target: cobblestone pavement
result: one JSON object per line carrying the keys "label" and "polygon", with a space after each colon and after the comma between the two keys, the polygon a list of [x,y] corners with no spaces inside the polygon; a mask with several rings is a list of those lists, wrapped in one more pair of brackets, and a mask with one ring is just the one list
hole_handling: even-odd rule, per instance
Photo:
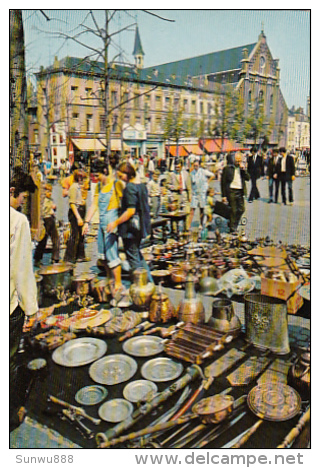
{"label": "cobblestone pavement", "polygon": [[[288,205],[284,206],[281,202],[281,194],[279,193],[278,204],[268,204],[269,197],[268,188],[268,179],[261,179],[257,182],[260,193],[260,199],[250,204],[246,201],[245,206],[246,210],[244,216],[247,223],[244,227],[247,238],[251,239],[268,236],[276,242],[280,240],[284,243],[295,244],[300,244],[306,246],[310,245],[310,228],[311,224],[310,195],[310,177],[297,177],[293,183],[294,201],[293,207]],[[62,198],[62,189],[60,183],[56,182],[53,188],[53,198],[57,206],[56,218],[67,223],[68,202],[68,198]],[[217,191],[216,199],[220,200],[220,181],[213,181],[211,185]],[[196,211],[192,227],[197,228],[199,221],[199,213]],[[219,218],[221,230],[226,228],[226,221]],[[90,205],[92,198],[92,188],[88,195],[87,205]],[[247,191],[250,191],[251,182],[247,182]],[[215,228],[215,222],[212,227]]]}

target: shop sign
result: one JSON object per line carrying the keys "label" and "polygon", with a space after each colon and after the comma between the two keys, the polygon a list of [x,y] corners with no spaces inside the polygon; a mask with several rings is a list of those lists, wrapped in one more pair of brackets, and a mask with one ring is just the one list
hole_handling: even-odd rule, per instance
{"label": "shop sign", "polygon": [[146,131],[140,131],[132,129],[128,129],[123,131],[123,139],[128,140],[146,140]]}

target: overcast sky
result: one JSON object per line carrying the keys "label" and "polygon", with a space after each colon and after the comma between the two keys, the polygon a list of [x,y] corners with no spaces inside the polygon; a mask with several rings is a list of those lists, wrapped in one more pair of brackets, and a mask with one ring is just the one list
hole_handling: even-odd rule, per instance
{"label": "overcast sky", "polygon": [[[273,59],[279,59],[281,74],[281,88],[288,107],[303,107],[306,111],[306,103],[310,90],[310,12],[300,10],[192,10],[147,10],[160,16],[174,21],[165,21],[139,10],[122,10],[116,14],[110,25],[110,32],[115,32],[133,23],[131,31],[126,31],[113,37],[114,48],[110,48],[110,59],[121,50],[123,60],[130,63],[135,63],[132,55],[134,40],[134,23],[138,23],[142,45],[145,53],[144,63],[146,67],[240,46],[256,42],[263,27]],[[25,32],[27,69],[29,75],[39,70],[41,65],[46,66],[52,63],[55,56],[60,59],[68,55],[82,57],[89,54],[88,50],[71,40],[66,41],[57,37],[57,32],[63,32],[73,36],[83,30],[78,27],[82,22],[89,27],[93,24],[87,10],[43,10],[44,14],[37,10],[25,10],[23,15]],[[91,35],[79,35],[78,40],[99,48],[102,47],[100,41]],[[93,10],[100,28],[104,26],[104,10]]]}

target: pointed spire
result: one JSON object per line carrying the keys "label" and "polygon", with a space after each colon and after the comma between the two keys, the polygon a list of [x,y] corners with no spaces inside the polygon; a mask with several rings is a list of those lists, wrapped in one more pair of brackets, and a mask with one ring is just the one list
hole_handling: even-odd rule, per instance
{"label": "pointed spire", "polygon": [[134,56],[141,55],[145,55],[142,46],[139,31],[138,26],[136,26],[135,38],[133,54]]}

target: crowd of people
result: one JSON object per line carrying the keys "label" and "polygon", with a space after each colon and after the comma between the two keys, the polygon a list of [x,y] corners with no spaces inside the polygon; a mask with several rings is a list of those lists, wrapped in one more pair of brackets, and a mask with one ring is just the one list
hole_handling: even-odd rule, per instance
{"label": "crowd of people", "polygon": [[[70,169],[67,164],[60,173],[62,195],[68,202],[68,218],[70,229],[63,260],[74,264],[88,259],[85,254],[85,237],[89,231],[89,225],[98,210],[99,222],[97,242],[98,258],[110,278],[111,292],[116,304],[128,293],[123,283],[122,262],[119,252],[120,238],[131,273],[140,267],[147,269],[149,281],[153,281],[151,273],[141,251],[143,240],[150,235],[153,221],[164,213],[182,211],[186,214],[184,229],[189,232],[194,218],[195,211],[199,209],[199,235],[212,221],[216,209],[217,195],[210,182],[214,180],[219,180],[221,202],[229,208],[229,232],[236,233],[245,209],[245,200],[247,196],[246,184],[251,183],[247,201],[253,203],[260,198],[259,184],[262,177],[268,178],[269,203],[279,203],[280,193],[283,205],[294,204],[293,187],[296,167],[294,157],[282,147],[267,151],[253,147],[248,155],[239,151],[218,158],[208,170],[209,158],[172,158],[167,166],[164,160],[156,160],[152,156],[133,159],[128,155],[121,162],[117,156],[92,160],[90,170],[76,161]],[[18,381],[16,359],[22,331],[29,328],[38,309],[34,267],[40,267],[48,239],[52,241],[52,264],[60,261],[61,248],[55,213],[56,207],[52,197],[52,185],[48,176],[51,172],[47,165],[33,161],[29,175],[17,170],[10,181],[10,379],[19,390],[10,397],[10,423],[14,428],[23,418],[23,384]],[[31,210],[28,217],[19,212],[27,197],[31,202]],[[86,200],[90,191],[91,203]],[[33,250],[32,241],[36,244]]]}

